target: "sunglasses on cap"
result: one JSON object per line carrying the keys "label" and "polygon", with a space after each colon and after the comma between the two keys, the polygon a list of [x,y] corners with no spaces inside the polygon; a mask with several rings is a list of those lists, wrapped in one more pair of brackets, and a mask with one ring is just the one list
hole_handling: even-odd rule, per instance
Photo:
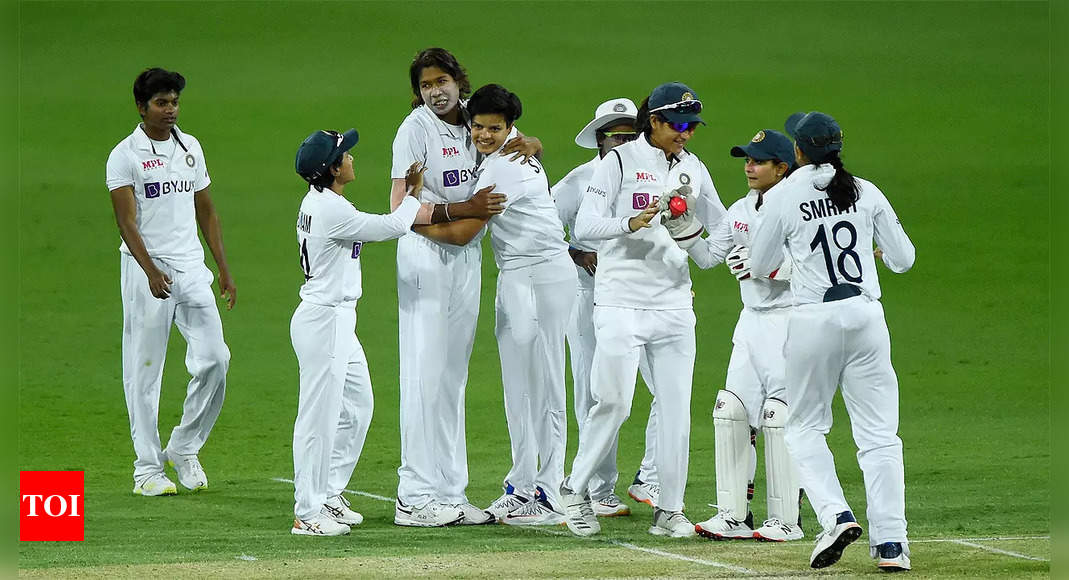
{"label": "sunglasses on cap", "polygon": [[652,113],[669,110],[681,113],[682,114],[699,114],[702,110],[702,104],[700,100],[691,99],[661,106],[650,110],[649,112]]}
{"label": "sunglasses on cap", "polygon": [[831,145],[843,143],[843,135],[841,131],[831,136],[825,136],[805,137],[801,139],[816,147],[825,147]]}

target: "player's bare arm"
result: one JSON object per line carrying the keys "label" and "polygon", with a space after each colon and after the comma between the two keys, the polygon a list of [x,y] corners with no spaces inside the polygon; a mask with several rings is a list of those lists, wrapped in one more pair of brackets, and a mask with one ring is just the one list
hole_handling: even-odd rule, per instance
{"label": "player's bare arm", "polygon": [[236,288],[227,264],[221,231],[221,226],[210,195],[210,186],[194,193],[194,199],[196,218],[198,226],[210,249],[219,271],[219,278],[220,296],[226,300],[228,310],[232,309],[236,302]]}
{"label": "player's bare arm", "polygon": [[628,220],[628,226],[631,232],[635,232],[643,228],[649,228],[654,217],[658,214],[659,210],[656,205],[652,205]]}
{"label": "player's bare arm", "polygon": [[574,247],[570,247],[568,251],[570,256],[575,264],[582,269],[589,275],[593,277],[596,273],[597,261],[597,252],[592,252],[584,251]]}
{"label": "player's bare arm", "polygon": [[427,225],[412,226],[415,232],[437,242],[460,246],[468,244],[486,224],[489,219],[466,218],[449,222]]}
{"label": "player's bare arm", "polygon": [[136,203],[133,186],[123,186],[111,191],[111,197],[118,227],[122,238],[131,254],[146,274],[151,292],[154,297],[164,300],[170,296],[170,285],[172,281],[168,276],[157,268],[148,253],[136,224]]}

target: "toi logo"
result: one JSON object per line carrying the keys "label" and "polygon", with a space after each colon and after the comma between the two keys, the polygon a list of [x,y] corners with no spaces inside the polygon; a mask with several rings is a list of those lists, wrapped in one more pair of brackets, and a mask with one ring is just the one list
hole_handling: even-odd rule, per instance
{"label": "toi logo", "polygon": [[84,541],[84,471],[21,471],[20,476],[20,541]]}

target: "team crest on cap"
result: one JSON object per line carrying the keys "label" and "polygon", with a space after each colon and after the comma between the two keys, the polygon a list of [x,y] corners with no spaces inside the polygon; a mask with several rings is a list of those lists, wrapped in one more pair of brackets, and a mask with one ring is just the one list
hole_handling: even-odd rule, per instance
{"label": "team crest on cap", "polygon": [[185,157],[185,161],[188,166],[192,168],[196,165],[195,159],[193,155],[187,153]]}
{"label": "team crest on cap", "polygon": [[618,103],[614,105],[613,110],[615,112],[623,112],[627,109],[625,105],[621,103]]}
{"label": "team crest on cap", "polygon": [[679,176],[679,180],[682,185],[688,185],[691,181],[691,180],[690,176],[686,173],[681,173]]}
{"label": "team crest on cap", "polygon": [[692,93],[688,92],[684,92],[681,97],[680,101],[688,101],[693,100],[694,97],[693,97]]}
{"label": "team crest on cap", "polygon": [[762,131],[760,131],[752,138],[752,142],[757,143],[763,141],[765,137],[765,133],[762,129]]}

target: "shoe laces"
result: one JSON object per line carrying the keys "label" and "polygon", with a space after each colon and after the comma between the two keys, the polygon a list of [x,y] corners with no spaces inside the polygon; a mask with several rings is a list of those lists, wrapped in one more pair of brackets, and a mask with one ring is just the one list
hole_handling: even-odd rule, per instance
{"label": "shoe laces", "polygon": [[738,525],[744,522],[737,518],[732,510],[727,508],[723,508],[719,505],[710,503],[708,506],[717,510],[717,514],[713,517],[722,519],[734,525]]}
{"label": "shoe laces", "polygon": [[606,506],[615,507],[621,505],[621,501],[615,494],[611,494],[607,496],[596,501],[601,504]]}
{"label": "shoe laces", "polygon": [[785,527],[784,523],[778,518],[768,518],[763,522],[762,527]]}
{"label": "shoe laces", "polygon": [[510,510],[523,505],[529,502],[527,499],[515,494],[505,494],[494,501],[489,508],[507,508]]}

